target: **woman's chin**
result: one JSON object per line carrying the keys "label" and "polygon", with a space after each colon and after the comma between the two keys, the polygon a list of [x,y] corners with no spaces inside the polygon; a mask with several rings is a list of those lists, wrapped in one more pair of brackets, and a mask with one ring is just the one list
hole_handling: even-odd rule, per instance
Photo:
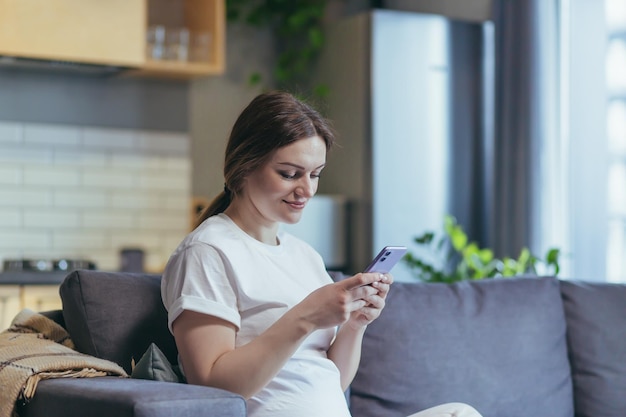
{"label": "woman's chin", "polygon": [[289,215],[283,216],[282,222],[286,224],[295,224],[299,222],[302,216],[302,213],[290,213]]}

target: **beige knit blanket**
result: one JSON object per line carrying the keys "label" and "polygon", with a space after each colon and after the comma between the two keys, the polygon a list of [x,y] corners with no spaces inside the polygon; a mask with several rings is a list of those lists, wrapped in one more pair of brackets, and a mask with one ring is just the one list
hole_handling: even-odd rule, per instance
{"label": "beige knit blanket", "polygon": [[40,380],[52,378],[69,378],[103,376],[107,375],[128,376],[122,368],[113,362],[82,354],[74,350],[74,345],[65,329],[47,317],[26,309],[20,312],[13,320],[10,328],[0,333],[0,417],[14,417],[16,400],[28,402],[34,395],[37,384]]}

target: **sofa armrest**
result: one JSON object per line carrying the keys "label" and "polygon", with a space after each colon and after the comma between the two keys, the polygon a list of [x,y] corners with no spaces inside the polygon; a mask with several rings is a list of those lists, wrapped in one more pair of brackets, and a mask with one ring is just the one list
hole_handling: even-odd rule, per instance
{"label": "sofa armrest", "polygon": [[80,417],[84,416],[97,417],[158,417],[195,416],[210,417],[214,416],[239,417],[246,417],[246,403],[242,396],[223,390],[193,385],[113,377],[96,377],[94,378],[75,378],[43,380],[39,383],[34,398],[27,404],[18,404],[18,412],[21,417]]}

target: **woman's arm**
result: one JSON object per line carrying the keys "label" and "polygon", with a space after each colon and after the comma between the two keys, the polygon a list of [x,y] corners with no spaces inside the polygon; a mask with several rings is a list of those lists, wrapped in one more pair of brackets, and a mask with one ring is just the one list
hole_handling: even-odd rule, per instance
{"label": "woman's arm", "polygon": [[248,344],[235,348],[236,329],[234,325],[221,319],[208,315],[186,310],[173,322],[172,328],[186,377],[189,383],[216,387],[228,390],[249,398],[265,386],[283,366],[309,334],[317,329],[333,327],[340,325],[348,320],[352,314],[362,309],[367,303],[366,299],[376,291],[370,284],[380,279],[378,274],[360,274],[337,283],[327,285],[313,292],[300,303],[292,308],[264,332]]}
{"label": "woman's arm", "polygon": [[362,341],[367,325],[377,318],[384,307],[386,298],[392,279],[390,275],[385,275],[380,282],[375,282],[371,285],[378,291],[366,298],[368,304],[361,309],[352,313],[350,320],[341,326],[333,343],[328,352],[328,357],[333,361],[340,371],[342,390],[346,390],[355,376],[360,362]]}
{"label": "woman's arm", "polygon": [[221,319],[208,315],[186,310],[173,322],[173,331],[186,378],[189,383],[217,387],[241,394],[244,398],[249,398],[267,384],[313,329],[311,324],[293,314],[287,313],[265,332],[248,344],[235,349],[235,339],[236,329],[234,325]]}
{"label": "woman's arm", "polygon": [[362,340],[366,325],[360,329],[354,329],[349,326],[343,325],[339,329],[335,340],[328,352],[328,357],[333,361],[340,371],[340,379],[342,390],[346,390],[356,374],[360,361]]}

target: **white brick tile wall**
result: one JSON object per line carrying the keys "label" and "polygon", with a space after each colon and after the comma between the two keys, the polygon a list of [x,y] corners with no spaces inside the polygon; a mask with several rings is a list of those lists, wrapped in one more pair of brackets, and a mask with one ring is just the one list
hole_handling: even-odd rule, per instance
{"label": "white brick tile wall", "polygon": [[119,154],[117,155],[113,155],[111,159],[111,166],[118,168],[126,168],[132,170],[141,170],[150,169],[157,170],[161,169],[164,164],[163,161],[166,158],[155,156],[152,157],[137,155]]}
{"label": "white brick tile wall", "polygon": [[132,227],[136,227],[135,214],[127,210],[123,211],[103,210],[99,210],[95,211],[87,211],[83,214],[82,219],[83,227],[87,229],[96,228],[107,228],[113,231],[127,230]]}
{"label": "white brick tile wall", "polygon": [[168,237],[167,236],[163,245],[168,251],[170,253],[174,251],[185,237],[185,234],[170,234]]}
{"label": "white brick tile wall", "polygon": [[74,187],[79,185],[81,172],[77,169],[60,166],[48,166],[26,165],[23,169],[23,183],[26,185],[53,186],[66,187]]}
{"label": "white brick tile wall", "polygon": [[0,121],[0,260],[19,257],[46,258],[57,259],[62,257],[87,258],[95,262],[100,269],[115,270],[119,268],[119,253],[125,247],[138,247],[146,250],[145,265],[152,272],[160,272],[172,251],[188,231],[191,178],[190,142],[187,134],[77,126],[23,123]]}
{"label": "white brick tile wall", "polygon": [[20,124],[12,122],[4,122],[0,121],[0,143],[4,142],[7,143],[18,143],[22,141],[22,127]]}
{"label": "white brick tile wall", "polygon": [[89,188],[74,188],[68,191],[54,191],[53,204],[56,207],[79,208],[96,208],[107,207],[110,198],[106,190],[93,190]]}
{"label": "white brick tile wall", "polygon": [[39,229],[44,228],[48,230],[62,230],[70,228],[77,228],[80,226],[81,222],[78,210],[66,209],[52,209],[48,208],[44,209],[36,208],[27,208],[23,210],[23,226],[28,229]]}
{"label": "white brick tile wall", "polygon": [[136,139],[139,148],[146,150],[171,152],[172,154],[187,155],[190,149],[190,143],[186,135],[175,133],[165,133],[149,134],[145,132],[138,134]]}
{"label": "white brick tile wall", "polygon": [[19,208],[32,207],[39,207],[43,209],[52,205],[53,197],[53,192],[47,189],[36,187],[12,186],[0,185],[0,207],[15,207]]}
{"label": "white brick tile wall", "polygon": [[0,227],[13,227],[20,226],[22,222],[22,214],[20,210],[16,208],[0,208]]}
{"label": "white brick tile wall", "polygon": [[17,185],[21,183],[22,179],[22,169],[18,166],[2,165],[4,166],[0,166],[0,184],[9,185]]}
{"label": "white brick tile wall", "polygon": [[54,232],[52,238],[52,244],[54,248],[58,250],[63,248],[70,249],[74,249],[78,244],[82,250],[89,249],[105,249],[110,247],[110,239],[104,234],[97,230],[93,231],[86,231],[85,230],[78,232]]}
{"label": "white brick tile wall", "polygon": [[72,167],[74,166],[95,167],[99,167],[103,168],[107,166],[110,158],[108,154],[102,153],[79,151],[70,151],[59,149],[54,151],[53,158],[53,163],[56,165],[60,165]]}
{"label": "white brick tile wall", "polygon": [[20,163],[36,165],[37,164],[48,164],[52,163],[53,155],[53,151],[50,149],[38,149],[32,146],[28,148],[24,147],[24,145],[20,145],[20,147],[16,147],[8,145],[4,145],[0,141],[0,145],[3,145],[0,151],[0,163]]}
{"label": "white brick tile wall", "polygon": [[154,251],[157,251],[164,247],[164,240],[163,235],[155,231],[140,231],[126,232],[119,232],[112,235],[111,243],[113,247],[122,248],[129,248],[138,247]]}
{"label": "white brick tile wall", "polygon": [[142,229],[147,230],[174,231],[183,230],[190,225],[189,224],[187,213],[186,211],[184,212],[178,212],[177,215],[171,216],[166,213],[152,214],[145,214],[139,217],[139,225]]}
{"label": "white brick tile wall", "polygon": [[63,145],[76,145],[80,144],[80,129],[77,127],[62,126],[42,124],[29,124],[24,125],[23,134],[23,141],[27,144],[33,144],[44,145],[48,147],[57,147]]}
{"label": "white brick tile wall", "polygon": [[82,185],[86,187],[98,187],[110,189],[124,189],[135,188],[137,183],[136,173],[131,170],[122,170],[109,168],[98,169],[100,168],[90,169],[82,173]]}
{"label": "white brick tile wall", "polygon": [[190,180],[186,172],[178,175],[172,175],[167,172],[153,172],[149,173],[143,172],[138,175],[138,184],[140,188],[153,190],[157,189],[170,191],[185,192],[189,192]]}
{"label": "white brick tile wall", "polygon": [[32,249],[39,250],[43,248],[51,248],[51,233],[43,230],[35,231],[27,231],[20,228],[18,224],[17,227],[3,227],[2,232],[2,236],[0,239],[0,250],[4,249],[19,250],[25,251],[28,249]]}
{"label": "white brick tile wall", "polygon": [[170,170],[179,170],[187,172],[191,175],[191,168],[192,170],[191,162],[189,158],[181,157],[171,157],[173,158],[168,158],[163,161],[163,168]]}
{"label": "white brick tile wall", "polygon": [[91,128],[84,128],[82,136],[84,146],[92,148],[115,149],[131,149],[135,148],[137,132],[126,130],[111,129]]}
{"label": "white brick tile wall", "polygon": [[140,192],[114,191],[112,193],[110,204],[112,208],[119,209],[147,209],[159,207],[162,199],[163,198],[155,193],[142,191]]}
{"label": "white brick tile wall", "polygon": [[161,270],[163,269],[168,258],[164,252],[159,253],[157,252],[147,253],[147,255],[145,258],[145,264],[148,269],[153,270]]}
{"label": "white brick tile wall", "polygon": [[187,193],[183,192],[177,193],[179,192],[171,192],[164,195],[163,198],[164,199],[163,206],[164,209],[173,210],[190,210],[189,201],[187,197]]}

